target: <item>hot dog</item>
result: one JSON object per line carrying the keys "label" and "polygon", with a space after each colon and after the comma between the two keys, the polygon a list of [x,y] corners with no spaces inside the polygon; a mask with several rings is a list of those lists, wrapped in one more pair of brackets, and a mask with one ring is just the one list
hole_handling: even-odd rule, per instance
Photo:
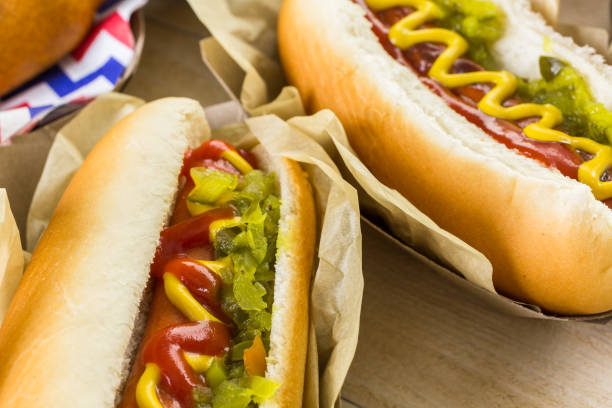
{"label": "hot dog", "polygon": [[609,169],[612,165],[612,91],[612,68],[590,49],[577,47],[571,40],[556,33],[524,1],[418,0],[341,0],[305,2],[285,0],[279,18],[279,50],[288,81],[298,87],[310,112],[329,107],[337,114],[345,127],[352,148],[380,181],[397,190],[440,225],[483,253],[493,264],[493,282],[499,292],[560,314],[589,314],[612,310],[612,211],[612,183]]}
{"label": "hot dog", "polygon": [[147,104],[115,125],[94,148],[69,185],[37,247],[0,330],[0,407],[76,406],[91,407],[194,407],[301,406],[307,339],[309,285],[315,246],[315,213],[310,185],[298,164],[288,159],[271,157],[260,144],[248,153],[220,140],[202,140],[206,127],[203,110],[194,100],[169,98]]}

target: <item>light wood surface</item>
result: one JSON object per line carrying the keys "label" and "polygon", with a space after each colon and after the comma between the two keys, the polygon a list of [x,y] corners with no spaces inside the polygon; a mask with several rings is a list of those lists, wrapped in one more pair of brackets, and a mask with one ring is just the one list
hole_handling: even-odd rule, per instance
{"label": "light wood surface", "polygon": [[[365,224],[363,224],[365,289],[358,349],[343,390],[344,408],[404,407],[607,407],[612,405],[612,326],[592,323],[544,321],[507,316],[487,309],[485,303],[470,296],[450,281],[439,276],[417,259]],[[197,40],[209,34],[193,15],[185,2],[174,0],[151,0],[146,8],[146,41],[140,67],[124,91],[148,99],[170,95],[195,97],[205,106],[228,100],[227,96],[201,62]]]}
{"label": "light wood surface", "polygon": [[358,349],[344,388],[344,397],[364,407],[612,407],[612,326],[593,323],[548,321],[514,317],[487,310],[485,302],[477,300],[424,266],[421,262],[386,240],[381,234],[362,223],[364,239],[364,265],[365,287]]}

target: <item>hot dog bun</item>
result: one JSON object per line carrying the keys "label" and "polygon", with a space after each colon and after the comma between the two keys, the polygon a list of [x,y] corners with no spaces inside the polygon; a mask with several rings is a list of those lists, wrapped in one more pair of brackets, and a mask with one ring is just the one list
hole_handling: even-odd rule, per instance
{"label": "hot dog bun", "polygon": [[281,385],[272,398],[260,405],[261,408],[289,407],[301,407],[306,359],[307,338],[309,317],[309,291],[316,233],[314,205],[311,188],[300,166],[294,161],[285,158],[275,159],[268,155],[261,145],[252,150],[256,155],[261,166],[267,172],[274,171],[277,175],[280,186],[280,196],[282,200],[279,230],[279,237],[286,239],[286,247],[280,246],[277,256],[276,276],[270,345],[270,351],[267,361],[266,377]]}
{"label": "hot dog bun", "polygon": [[77,46],[87,33],[92,22],[95,11],[104,0],[52,0],[48,1],[26,0],[1,0],[0,5],[0,45],[0,95],[5,94],[50,67],[66,54]]}
{"label": "hot dog bun", "polygon": [[[497,142],[450,108],[418,80],[413,71],[392,59],[379,43],[362,8],[349,0],[285,0],[280,13],[278,30],[280,54],[288,81],[297,86],[310,113],[325,108],[332,109],[344,125],[351,145],[361,159],[381,182],[399,191],[443,228],[456,235],[480,251],[492,262],[494,285],[503,293],[561,314],[588,314],[612,310],[612,211],[594,197],[587,186],[542,166]],[[612,69],[588,48],[580,48],[548,27],[540,16],[530,11],[527,1],[497,1],[496,5],[506,14],[505,34],[494,45],[493,53],[504,68],[518,75],[530,78],[539,77],[538,57],[544,53],[543,44],[550,40],[550,55],[567,61],[585,78],[594,96],[608,108],[612,107]]]}
{"label": "hot dog bun", "polygon": [[[172,211],[185,149],[199,145],[207,135],[204,113],[197,101],[181,98],[166,98],[145,105],[115,125],[94,148],[67,188],[35,252],[0,330],[0,407],[113,407],[120,397],[142,329],[147,303],[145,297],[150,268],[161,231]],[[286,244],[277,255],[275,298],[268,376],[283,384],[274,397],[272,406],[300,406],[304,370],[308,316],[308,292],[315,236],[313,200],[307,180],[297,163],[283,158],[270,158],[259,152],[260,156],[277,172],[282,200],[280,232],[286,237]]]}

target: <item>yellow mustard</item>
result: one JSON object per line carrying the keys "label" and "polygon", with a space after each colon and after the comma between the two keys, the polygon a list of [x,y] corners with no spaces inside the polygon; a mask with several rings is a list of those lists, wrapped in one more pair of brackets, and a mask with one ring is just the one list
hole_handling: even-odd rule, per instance
{"label": "yellow mustard", "polygon": [[[135,395],[137,405],[141,408],[163,408],[163,407],[157,395],[157,385],[161,378],[160,368],[155,363],[147,363],[144,371],[137,384]],[[188,364],[198,373],[203,373],[207,371],[215,357],[211,356],[185,352],[184,356]]]}
{"label": "yellow mustard", "polygon": [[[171,303],[176,307],[191,321],[220,321],[203,307],[191,294],[187,288],[173,275],[169,273],[164,273],[163,277],[164,283],[164,288],[167,296]],[[147,363],[144,371],[137,384],[135,394],[137,403],[140,408],[163,408],[157,396],[156,387],[160,380],[160,371],[158,366],[153,363]],[[211,364],[213,357],[194,353],[183,353],[188,364],[197,372],[205,372]]]}
{"label": "yellow mustard", "polygon": [[[163,277],[165,293],[172,304],[176,307],[191,321],[220,321],[203,307],[191,294],[187,288],[172,274],[164,273]],[[149,362],[138,382],[135,394],[137,403],[140,408],[163,408],[158,398],[156,389],[161,374],[158,365]],[[194,353],[184,353],[185,359],[195,372],[204,373],[210,366],[213,360],[212,356],[202,355]],[[241,173],[246,174],[253,170],[252,166],[238,153],[232,150],[226,150],[220,156],[227,160],[238,169]],[[187,201],[187,206],[191,215],[197,215],[219,206],[232,199],[234,193],[229,193],[218,200],[215,206],[194,202]],[[241,221],[238,216],[231,219],[218,220],[211,223],[209,227],[211,242],[215,238],[218,231],[225,228],[229,228],[240,225]],[[218,273],[223,267],[231,267],[231,262],[227,257],[215,261],[207,260],[198,260],[199,263]]]}
{"label": "yellow mustard", "polygon": [[143,408],[164,408],[158,398],[156,387],[160,380],[160,375],[161,375],[159,367],[153,363],[147,363],[144,372],[138,381],[136,389],[135,396],[138,407]]}
{"label": "yellow mustard", "polygon": [[532,103],[524,103],[509,107],[502,106],[502,102],[514,94],[517,86],[517,78],[508,71],[481,71],[453,74],[451,69],[455,61],[468,50],[468,43],[462,36],[450,30],[439,28],[416,29],[428,21],[442,17],[442,10],[435,4],[427,0],[365,0],[373,10],[381,10],[398,6],[409,6],[417,9],[392,26],[389,32],[389,40],[400,49],[406,49],[418,43],[431,42],[447,44],[447,47],[435,61],[429,71],[430,76],[449,88],[453,88],[476,83],[494,83],[495,85],[481,100],[478,105],[479,109],[488,115],[509,120],[516,120],[528,117],[541,117],[539,121],[526,126],[523,131],[527,137],[540,141],[565,143],[572,147],[594,155],[593,158],[581,164],[578,170],[578,180],[590,187],[597,199],[602,200],[612,197],[612,181],[601,181],[601,176],[612,164],[612,148],[584,137],[575,137],[554,129],[562,120],[562,115],[558,108],[550,104],[540,105]]}
{"label": "yellow mustard", "polygon": [[227,160],[238,169],[241,173],[246,174],[253,170],[251,166],[240,154],[235,151],[229,149],[224,151],[221,155],[221,157]]}
{"label": "yellow mustard", "polygon": [[212,363],[215,357],[211,356],[194,353],[185,352],[184,356],[187,362],[196,373],[202,373],[206,372]]}
{"label": "yellow mustard", "polygon": [[241,217],[233,217],[235,218],[217,220],[212,222],[209,227],[210,241],[213,242],[217,234],[220,230],[239,226],[242,224]]}
{"label": "yellow mustard", "polygon": [[229,257],[230,256],[226,256],[217,260],[197,260],[197,262],[218,274],[219,274],[222,268],[228,268],[232,267],[232,263]]}

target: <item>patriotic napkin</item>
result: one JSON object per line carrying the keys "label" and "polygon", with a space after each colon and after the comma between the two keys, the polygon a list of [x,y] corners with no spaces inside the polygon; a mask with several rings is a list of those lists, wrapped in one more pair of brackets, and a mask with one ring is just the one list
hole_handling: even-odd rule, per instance
{"label": "patriotic napkin", "polygon": [[53,111],[67,105],[82,105],[103,93],[113,90],[121,75],[134,57],[134,37],[129,24],[130,17],[134,11],[143,6],[148,0],[108,0],[96,12],[92,28],[84,40],[73,52],[66,56],[53,67],[4,97],[0,101],[0,145],[9,143],[14,136],[28,132]]}

